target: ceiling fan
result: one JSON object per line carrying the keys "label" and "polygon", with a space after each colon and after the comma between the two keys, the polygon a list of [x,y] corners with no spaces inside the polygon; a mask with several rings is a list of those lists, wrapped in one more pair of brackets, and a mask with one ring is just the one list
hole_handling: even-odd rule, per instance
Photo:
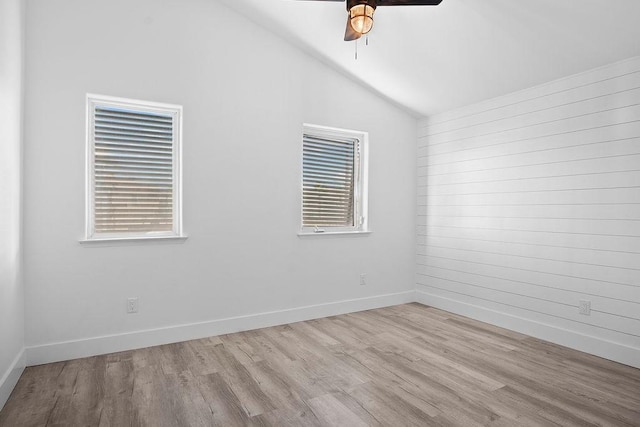
{"label": "ceiling fan", "polygon": [[[346,0],[347,12],[348,10],[348,17],[344,39],[346,41],[358,40],[363,35],[368,33],[373,28],[373,16],[377,7],[382,6],[418,6],[422,5],[429,6],[435,6],[440,4],[442,0]],[[345,1],[345,0],[309,0],[312,1]]]}

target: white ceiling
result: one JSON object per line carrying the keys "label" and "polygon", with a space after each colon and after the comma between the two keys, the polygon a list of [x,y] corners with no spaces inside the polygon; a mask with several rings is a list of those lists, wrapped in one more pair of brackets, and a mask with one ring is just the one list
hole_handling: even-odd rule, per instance
{"label": "white ceiling", "polygon": [[369,46],[365,46],[362,38],[358,43],[358,60],[354,59],[354,42],[343,42],[347,14],[344,2],[280,0],[221,0],[226,4],[341,71],[361,81],[396,103],[418,116],[426,116],[523,89],[640,54],[640,0],[443,0],[440,6],[381,7],[376,10],[374,27],[369,38]]}

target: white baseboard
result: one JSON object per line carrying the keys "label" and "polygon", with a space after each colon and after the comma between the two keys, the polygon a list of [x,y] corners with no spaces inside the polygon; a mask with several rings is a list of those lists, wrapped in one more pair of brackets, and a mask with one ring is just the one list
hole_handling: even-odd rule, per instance
{"label": "white baseboard", "polygon": [[631,347],[546,324],[499,312],[482,307],[431,294],[423,291],[416,291],[416,301],[420,303],[484,322],[518,332],[577,350],[588,353],[640,369],[640,349]]}
{"label": "white baseboard", "polygon": [[502,327],[631,366],[640,368],[640,349],[630,347],[545,324],[430,294],[426,292],[413,290],[404,292],[282,310],[148,330],[62,342],[27,347],[14,363],[16,368],[8,371],[0,384],[0,402],[9,395],[25,365],[30,366],[141,348],[279,325],[377,308],[413,302],[417,302]]}
{"label": "white baseboard", "polygon": [[0,411],[3,408],[24,370],[26,365],[25,349],[23,348],[0,379]]}
{"label": "white baseboard", "polygon": [[168,327],[71,341],[26,347],[27,365],[31,366],[129,350],[214,336],[224,334],[273,326],[365,310],[413,302],[415,301],[415,290],[405,292],[341,301],[257,314]]}

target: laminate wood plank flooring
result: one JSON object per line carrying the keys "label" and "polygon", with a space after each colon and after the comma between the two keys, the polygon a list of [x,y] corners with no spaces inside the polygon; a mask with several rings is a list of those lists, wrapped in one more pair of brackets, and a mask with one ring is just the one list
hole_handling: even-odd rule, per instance
{"label": "laminate wood plank flooring", "polygon": [[354,426],[640,426],[640,370],[440,310],[414,303],[162,346],[27,368],[0,415],[0,426]]}

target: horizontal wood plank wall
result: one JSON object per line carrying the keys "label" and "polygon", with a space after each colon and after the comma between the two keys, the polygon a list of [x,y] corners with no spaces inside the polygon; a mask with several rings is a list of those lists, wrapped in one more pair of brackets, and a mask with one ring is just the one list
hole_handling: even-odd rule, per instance
{"label": "horizontal wood plank wall", "polygon": [[[640,367],[640,57],[624,61],[530,89],[425,119],[418,126],[417,290],[422,302],[442,307],[442,301],[451,302],[462,315],[481,310],[544,326],[540,331],[550,326],[580,336],[601,341],[600,355]],[[579,315],[580,300],[591,301],[591,316]],[[638,356],[617,356],[621,347]]]}

